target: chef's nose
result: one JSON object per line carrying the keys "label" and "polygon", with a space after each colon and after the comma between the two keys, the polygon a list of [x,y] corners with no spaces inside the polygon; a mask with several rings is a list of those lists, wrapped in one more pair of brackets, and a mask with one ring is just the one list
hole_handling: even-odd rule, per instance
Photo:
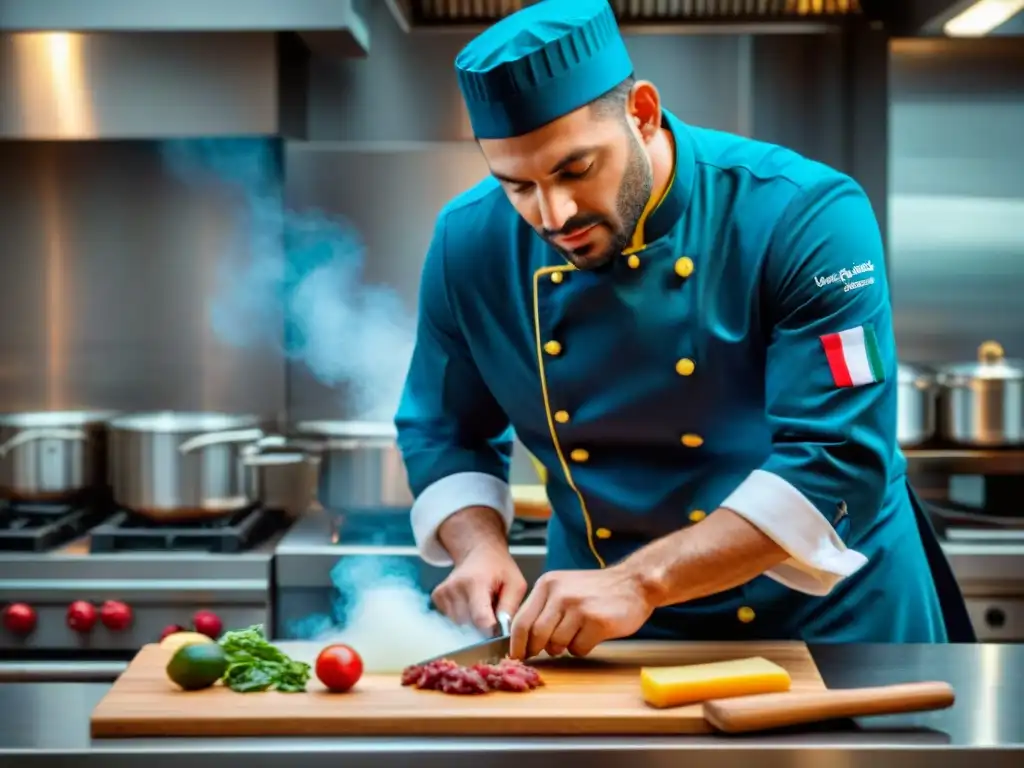
{"label": "chef's nose", "polygon": [[543,228],[550,232],[560,232],[565,225],[578,211],[577,207],[567,190],[556,188],[544,190],[538,189],[538,204]]}

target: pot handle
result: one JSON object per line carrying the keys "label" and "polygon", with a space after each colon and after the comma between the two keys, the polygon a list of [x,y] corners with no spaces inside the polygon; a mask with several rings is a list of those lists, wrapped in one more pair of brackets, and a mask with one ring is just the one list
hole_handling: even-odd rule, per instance
{"label": "pot handle", "polygon": [[200,434],[181,443],[178,447],[179,453],[186,454],[212,446],[233,443],[253,443],[259,441],[264,435],[263,430],[258,428],[242,430],[229,430]]}
{"label": "pot handle", "polygon": [[4,457],[12,450],[22,445],[44,439],[50,439],[70,441],[87,439],[87,433],[81,430],[55,428],[57,429],[27,429],[18,433],[0,446],[0,457]]}
{"label": "pot handle", "polygon": [[266,435],[241,449],[245,457],[259,456],[268,450],[273,453],[282,452],[289,452],[302,453],[308,456],[314,452],[314,446],[309,441],[292,439],[283,435],[273,434],[275,435]]}

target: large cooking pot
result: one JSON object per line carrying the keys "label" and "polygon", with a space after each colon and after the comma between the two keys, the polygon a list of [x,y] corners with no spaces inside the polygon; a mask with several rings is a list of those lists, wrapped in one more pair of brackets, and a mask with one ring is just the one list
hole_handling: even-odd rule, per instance
{"label": "large cooking pot", "polygon": [[928,442],[935,436],[936,426],[936,400],[937,392],[934,374],[916,366],[900,363],[898,367],[897,400],[897,442],[902,447],[914,447]]}
{"label": "large cooking pot", "polygon": [[397,444],[396,426],[388,422],[342,421],[304,421],[296,424],[294,430],[302,446],[316,450],[321,459],[318,492],[319,503],[328,509],[339,510],[387,508],[408,508],[413,502],[404,462]]}
{"label": "large cooking pot", "polygon": [[14,500],[56,501],[68,499],[80,493],[99,490],[107,484],[106,437],[105,422],[115,414],[108,412],[74,411],[44,411],[0,414],[0,496]]}
{"label": "large cooking pot", "polygon": [[978,347],[978,361],[949,365],[938,369],[938,381],[940,388],[940,407],[942,436],[951,442],[970,447],[999,447],[1018,446],[1024,443],[1024,363],[1006,358],[1003,347],[995,341],[986,341]]}
{"label": "large cooking pot", "polygon": [[258,416],[217,413],[155,412],[122,416],[109,422],[111,484],[115,500],[122,506],[150,518],[160,520],[184,520],[222,516],[259,501],[245,459],[250,450],[265,436]]}

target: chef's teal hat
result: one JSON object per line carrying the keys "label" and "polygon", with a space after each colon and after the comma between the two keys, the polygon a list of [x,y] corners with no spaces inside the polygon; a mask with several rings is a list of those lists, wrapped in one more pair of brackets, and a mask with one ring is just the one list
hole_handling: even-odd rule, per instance
{"label": "chef's teal hat", "polygon": [[614,88],[633,73],[633,66],[620,33],[614,13],[607,0],[542,0],[504,18],[473,39],[458,55],[455,62],[458,79],[475,136],[481,139],[509,138],[530,132],[581,107]]}

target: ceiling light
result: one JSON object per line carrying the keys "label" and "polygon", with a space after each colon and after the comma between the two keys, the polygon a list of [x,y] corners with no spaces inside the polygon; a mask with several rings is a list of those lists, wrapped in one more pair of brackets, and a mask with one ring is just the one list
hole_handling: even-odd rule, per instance
{"label": "ceiling light", "polygon": [[959,37],[975,37],[984,36],[1010,19],[1024,9],[1024,0],[979,0],[944,24],[944,31],[948,36]]}

